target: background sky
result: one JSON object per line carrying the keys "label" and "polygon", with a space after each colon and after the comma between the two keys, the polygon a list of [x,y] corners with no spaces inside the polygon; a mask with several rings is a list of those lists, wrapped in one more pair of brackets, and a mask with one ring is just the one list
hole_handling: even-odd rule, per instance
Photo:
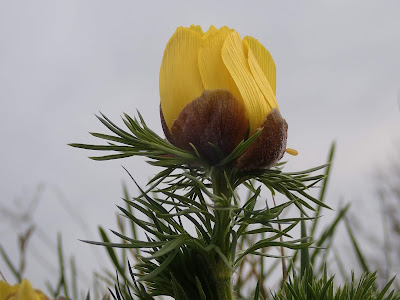
{"label": "background sky", "polygon": [[[399,137],[400,119],[399,103],[400,77],[400,1],[221,1],[217,2],[165,1],[37,1],[3,1],[0,5],[0,99],[1,103],[0,134],[1,138],[0,157],[0,244],[16,260],[16,234],[27,226],[21,223],[21,214],[37,224],[36,234],[30,245],[33,254],[27,265],[27,274],[37,286],[42,287],[43,278],[52,278],[52,271],[46,267],[46,262],[53,259],[57,232],[62,232],[65,252],[76,255],[78,264],[85,269],[101,269],[104,250],[81,243],[78,239],[98,240],[97,225],[116,229],[115,218],[116,204],[121,204],[122,182],[126,181],[132,193],[136,190],[121,166],[125,166],[142,185],[156,170],[146,164],[142,158],[131,158],[117,161],[95,162],[87,158],[92,153],[66,146],[70,142],[97,143],[87,132],[107,132],[94,115],[100,111],[119,124],[119,116],[124,112],[133,116],[139,110],[151,128],[162,135],[159,117],[158,73],[165,45],[177,26],[199,24],[206,30],[211,24],[220,27],[226,25],[237,30],[243,36],[252,35],[269,49],[277,65],[277,98],[281,111],[289,126],[288,146],[299,151],[298,157],[289,157],[289,170],[300,170],[324,163],[333,139],[338,144],[327,200],[334,209],[340,201],[353,202],[353,209],[364,228],[379,228],[379,221],[371,221],[379,208],[374,193],[374,173],[389,161]],[[9,281],[14,281],[0,259],[0,269]],[[37,205],[30,205],[37,198]]]}

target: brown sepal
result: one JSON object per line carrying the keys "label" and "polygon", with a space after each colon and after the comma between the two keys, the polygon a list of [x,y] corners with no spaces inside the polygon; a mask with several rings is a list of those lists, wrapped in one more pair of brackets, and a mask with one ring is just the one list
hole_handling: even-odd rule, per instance
{"label": "brown sepal", "polygon": [[267,116],[261,126],[262,132],[249,148],[247,148],[241,156],[236,160],[235,166],[240,169],[245,171],[267,169],[271,167],[282,158],[286,148],[288,126],[286,122],[282,117],[278,109],[274,108]]}
{"label": "brown sepal", "polygon": [[162,128],[166,137],[167,140],[172,144],[174,144],[172,135],[165,121],[165,119],[162,111],[161,104],[160,106],[160,116]]}
{"label": "brown sepal", "polygon": [[[194,151],[190,143],[194,145],[201,156],[206,159],[212,164],[218,163],[221,159],[230,154],[244,137],[248,128],[248,121],[243,103],[233,97],[231,93],[225,90],[205,90],[202,95],[191,102],[181,111],[177,119],[173,123],[170,132],[162,118],[163,128],[168,140],[177,147],[193,152]],[[218,147],[221,151],[214,150],[210,143]]]}

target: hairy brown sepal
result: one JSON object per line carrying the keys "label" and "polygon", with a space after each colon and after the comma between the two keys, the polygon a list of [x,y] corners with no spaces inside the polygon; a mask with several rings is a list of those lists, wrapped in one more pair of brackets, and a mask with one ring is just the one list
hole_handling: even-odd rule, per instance
{"label": "hairy brown sepal", "polygon": [[288,126],[286,122],[282,117],[278,109],[274,108],[267,116],[261,126],[262,132],[249,148],[247,148],[241,156],[237,160],[235,164],[236,167],[242,170],[256,170],[267,169],[271,167],[282,158],[286,148],[287,138],[287,132]]}
{"label": "hairy brown sepal", "polygon": [[162,128],[166,137],[167,140],[172,144],[174,144],[172,135],[165,121],[165,119],[162,111],[161,104],[160,106],[160,116]]}
{"label": "hairy brown sepal", "polygon": [[[231,93],[225,90],[205,90],[202,95],[191,102],[182,110],[178,117],[173,123],[170,133],[171,137],[166,136],[175,146],[193,152],[193,148],[190,144],[194,145],[201,156],[206,159],[212,164],[218,163],[221,159],[230,154],[244,137],[248,128],[248,121],[243,103],[233,97]],[[216,146],[216,147],[211,146],[210,143]]]}

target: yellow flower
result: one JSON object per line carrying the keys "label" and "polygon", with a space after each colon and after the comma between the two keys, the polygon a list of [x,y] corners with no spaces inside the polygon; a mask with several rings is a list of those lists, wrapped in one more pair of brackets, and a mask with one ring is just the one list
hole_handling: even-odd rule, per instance
{"label": "yellow flower", "polygon": [[0,281],[0,300],[49,300],[49,298],[42,293],[42,292],[38,290],[34,290],[28,280],[24,280],[20,283],[12,286],[7,283],[3,281]]}
{"label": "yellow flower", "polygon": [[[199,153],[213,164],[231,152],[246,136],[254,134],[258,129],[264,129],[258,139],[243,154],[236,162],[236,166],[241,169],[258,169],[270,167],[281,158],[286,148],[287,124],[280,114],[276,98],[276,73],[275,64],[269,52],[255,38],[246,36],[243,40],[236,31],[227,27],[218,29],[213,26],[204,34],[200,26],[193,25],[189,28],[179,27],[166,45],[161,65],[159,82],[161,105],[161,117],[164,131],[168,140],[180,148],[192,150],[192,143]],[[222,150],[218,153],[210,143]]]}

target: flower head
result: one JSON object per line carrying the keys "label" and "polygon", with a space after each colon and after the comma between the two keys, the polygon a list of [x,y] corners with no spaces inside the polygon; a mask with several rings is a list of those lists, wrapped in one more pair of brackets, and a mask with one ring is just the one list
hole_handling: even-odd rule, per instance
{"label": "flower head", "polygon": [[252,135],[259,129],[263,130],[259,137],[236,161],[236,166],[241,169],[260,169],[270,167],[282,157],[286,148],[287,124],[281,116],[275,96],[276,88],[276,73],[275,64],[269,52],[254,38],[246,36],[243,40],[236,31],[227,27],[218,29],[213,26],[204,34],[200,26],[193,25],[189,28],[179,27],[166,45],[160,71],[161,117],[164,131],[168,140],[178,147],[192,151],[194,146],[199,153],[213,164],[231,153],[242,140]]}
{"label": "flower head", "polygon": [[42,292],[38,290],[34,290],[28,280],[24,280],[20,283],[12,286],[7,283],[3,281],[0,281],[0,300],[49,300],[49,298],[42,293]]}

